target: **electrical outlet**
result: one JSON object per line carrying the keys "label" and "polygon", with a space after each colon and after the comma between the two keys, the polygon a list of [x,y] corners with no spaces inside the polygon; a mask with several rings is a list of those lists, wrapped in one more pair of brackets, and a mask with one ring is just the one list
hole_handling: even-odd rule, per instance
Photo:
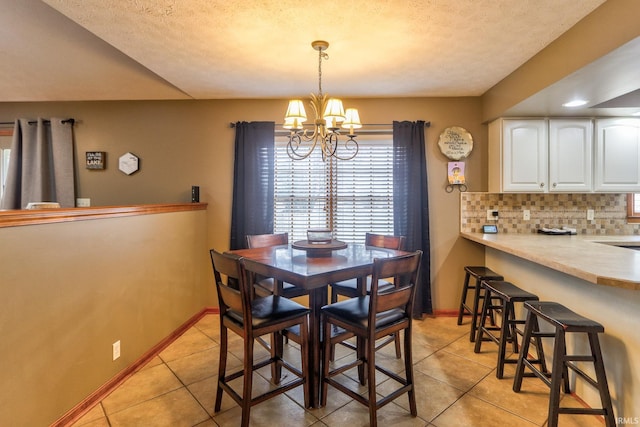
{"label": "electrical outlet", "polygon": [[530,214],[530,210],[523,210],[523,220],[528,221],[531,219]]}
{"label": "electrical outlet", "polygon": [[91,206],[90,199],[91,198],[77,198],[76,201],[76,207],[89,207]]}
{"label": "electrical outlet", "polygon": [[491,209],[487,210],[487,220],[490,221],[497,221],[498,219],[498,210],[494,209]]}
{"label": "electrical outlet", "polygon": [[587,212],[587,220],[592,221],[595,219],[595,213],[593,209],[588,209]]}
{"label": "electrical outlet", "polygon": [[121,351],[121,344],[120,339],[112,344],[112,353],[113,359],[114,361],[120,357]]}

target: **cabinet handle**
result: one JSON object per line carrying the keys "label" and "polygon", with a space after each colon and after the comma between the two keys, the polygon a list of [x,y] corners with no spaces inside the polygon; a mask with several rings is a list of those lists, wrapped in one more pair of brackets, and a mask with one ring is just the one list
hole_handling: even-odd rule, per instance
{"label": "cabinet handle", "polygon": [[540,184],[540,188],[544,188],[545,184],[543,182],[541,183]]}
{"label": "cabinet handle", "polygon": [[557,187],[557,183],[553,183],[552,185],[554,189],[555,188]]}

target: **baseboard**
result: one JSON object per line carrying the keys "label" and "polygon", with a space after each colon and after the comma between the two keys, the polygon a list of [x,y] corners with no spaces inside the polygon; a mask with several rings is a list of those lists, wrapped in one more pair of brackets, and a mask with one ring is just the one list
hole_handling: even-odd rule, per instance
{"label": "baseboard", "polygon": [[208,307],[193,316],[160,342],[146,352],[137,360],[119,373],[52,424],[50,427],[63,427],[73,424],[126,380],[161,352],[186,331],[194,325],[207,314],[217,314],[220,310],[216,307]]}
{"label": "baseboard", "polygon": [[458,310],[434,310],[434,312],[433,316],[436,317],[457,317],[458,315]]}

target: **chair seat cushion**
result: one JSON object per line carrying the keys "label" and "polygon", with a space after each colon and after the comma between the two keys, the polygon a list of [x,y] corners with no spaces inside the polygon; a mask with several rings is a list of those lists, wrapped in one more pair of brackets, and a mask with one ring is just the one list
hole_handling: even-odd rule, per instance
{"label": "chair seat cushion", "polygon": [[[322,307],[322,312],[356,326],[363,328],[368,328],[369,296],[361,296]],[[407,318],[405,311],[399,308],[395,308],[387,311],[381,312],[376,315],[376,328],[383,327],[393,323]]]}
{"label": "chair seat cushion", "polygon": [[[253,322],[252,327],[256,328],[268,326],[272,324],[302,316],[307,314],[311,311],[306,307],[296,302],[280,296],[269,295],[271,296],[255,298],[252,302],[252,312]],[[243,324],[243,318],[242,313],[234,310],[230,310],[225,314],[234,321],[239,324]]]}
{"label": "chair seat cushion", "polygon": [[[351,279],[332,284],[332,290],[340,294],[345,294],[348,296],[357,295],[357,279]],[[383,280],[378,280],[378,291],[383,291],[393,287],[393,284],[387,281]],[[368,295],[371,291],[371,276],[367,276],[366,291]]]}

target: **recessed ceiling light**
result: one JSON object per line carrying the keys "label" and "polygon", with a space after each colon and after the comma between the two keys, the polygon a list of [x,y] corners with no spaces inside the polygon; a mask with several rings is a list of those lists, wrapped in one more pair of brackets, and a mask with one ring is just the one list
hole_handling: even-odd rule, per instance
{"label": "recessed ceiling light", "polygon": [[582,106],[587,104],[589,102],[586,100],[581,100],[577,99],[579,100],[575,100],[567,102],[561,105],[564,107],[569,107],[567,108],[576,107]]}

